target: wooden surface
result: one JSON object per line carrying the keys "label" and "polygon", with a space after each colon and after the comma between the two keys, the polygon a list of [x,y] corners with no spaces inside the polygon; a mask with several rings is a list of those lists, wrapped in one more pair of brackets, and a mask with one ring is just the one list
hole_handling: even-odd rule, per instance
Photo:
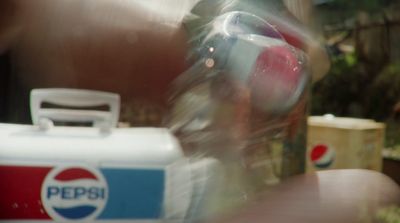
{"label": "wooden surface", "polygon": [[259,200],[252,203],[238,211],[209,221],[207,223],[311,223],[342,223],[375,222],[376,215],[385,208],[395,205],[400,206],[400,189],[394,182],[387,177],[379,173],[366,170],[329,170],[301,176],[295,177],[288,180],[273,190],[261,196]]}

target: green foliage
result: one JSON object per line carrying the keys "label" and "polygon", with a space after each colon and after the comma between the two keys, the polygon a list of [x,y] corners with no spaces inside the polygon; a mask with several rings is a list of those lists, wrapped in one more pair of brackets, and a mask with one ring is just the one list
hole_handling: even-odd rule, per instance
{"label": "green foliage", "polygon": [[382,8],[383,8],[389,5],[394,2],[396,1],[394,0],[352,0],[354,1],[348,0],[332,0],[326,7],[330,9],[334,9],[335,11],[340,10],[350,15],[355,15],[355,13],[359,11],[374,12],[378,12],[382,10]]}
{"label": "green foliage", "polygon": [[342,55],[332,59],[332,67],[330,71],[323,80],[315,84],[313,91],[313,97],[312,114],[319,114],[332,113],[339,116],[345,116],[369,118],[380,120],[384,120],[396,117],[395,104],[399,103],[398,113],[400,110],[400,63],[395,63],[385,66],[383,70],[377,73],[368,69],[368,64],[359,63],[355,54],[349,54],[347,55]]}
{"label": "green foliage", "polygon": [[332,64],[330,72],[326,75],[324,79],[314,85],[313,90],[311,114],[320,115],[328,113],[332,113],[338,116],[360,116],[358,107],[358,103],[362,86],[357,64],[357,57],[353,54],[339,56],[332,59]]}
{"label": "green foliage", "polygon": [[398,206],[394,205],[386,208],[384,208],[379,210],[376,217],[379,222],[386,223],[400,223],[400,209]]}
{"label": "green foliage", "polygon": [[375,79],[370,85],[369,100],[369,114],[373,117],[380,119],[391,118],[395,118],[396,114],[396,109],[395,107],[396,103],[400,102],[400,63],[394,63],[386,66]]}
{"label": "green foliage", "polygon": [[378,12],[381,12],[383,8],[387,6],[396,0],[334,0],[326,4],[319,6],[317,10],[319,13],[319,18],[323,24],[342,23],[348,19],[354,19],[359,11],[368,12],[374,14]]}
{"label": "green foliage", "polygon": [[400,159],[400,122],[394,119],[390,119],[386,121],[385,141],[385,144],[386,148],[391,148],[392,150],[390,155],[391,157],[395,157],[398,159]]}
{"label": "green foliage", "polygon": [[399,132],[400,126],[400,62],[389,64],[376,74],[367,69],[364,63],[359,62],[355,54],[348,54],[339,56],[332,59],[332,67],[330,71],[324,79],[314,85],[312,97],[311,110],[311,115],[321,115],[329,113],[339,116],[365,118],[371,118],[380,121],[386,122],[387,126],[386,137],[386,146],[393,147],[400,144],[400,136]]}
{"label": "green foliage", "polygon": [[330,4],[335,7],[340,8],[349,12],[352,12],[360,10],[369,11],[375,11],[379,10],[388,3],[388,1],[380,0],[359,0],[355,1],[343,0],[335,0]]}
{"label": "green foliage", "polygon": [[370,116],[375,117],[386,122],[387,129],[386,130],[386,146],[391,147],[395,147],[396,145],[400,145],[400,119],[399,121],[400,115],[400,63],[393,63],[385,67],[370,86],[370,90],[368,103],[370,108],[368,112],[369,112]]}

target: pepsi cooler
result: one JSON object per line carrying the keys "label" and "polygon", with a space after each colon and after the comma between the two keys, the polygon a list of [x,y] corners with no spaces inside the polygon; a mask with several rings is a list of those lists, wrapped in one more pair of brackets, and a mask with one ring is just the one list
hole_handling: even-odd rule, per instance
{"label": "pepsi cooler", "polygon": [[[115,128],[118,120],[119,108],[119,95],[95,91],[60,89],[38,89],[31,92],[31,112],[34,125],[0,124],[0,222],[150,222],[187,222],[195,215],[201,214],[202,199],[205,195],[198,192],[205,191],[211,179],[208,175],[216,165],[216,161],[211,159],[202,159],[191,161],[184,157],[180,145],[167,129],[157,128]],[[89,107],[106,105],[110,111],[104,111],[56,108],[42,108],[44,103],[56,104],[65,107]],[[80,127],[54,125],[56,124],[82,122],[92,122],[94,127]],[[197,179],[195,184],[193,178]]]}
{"label": "pepsi cooler", "polygon": [[318,170],[335,169],[367,169],[377,171],[381,171],[382,167],[382,150],[384,146],[385,130],[385,124],[366,119],[347,118],[343,117],[336,117],[330,114],[323,116],[313,116],[308,118],[308,145],[307,172],[313,172]]}

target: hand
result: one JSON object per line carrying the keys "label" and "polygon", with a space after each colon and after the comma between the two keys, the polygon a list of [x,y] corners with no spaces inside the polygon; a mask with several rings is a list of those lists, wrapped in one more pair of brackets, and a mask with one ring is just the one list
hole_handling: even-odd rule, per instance
{"label": "hand", "polygon": [[164,1],[151,0],[147,1],[80,0],[76,1],[64,0],[39,0],[35,1],[17,0],[8,0],[0,3],[6,6],[6,14],[0,14],[6,18],[0,22],[0,49],[6,47],[13,52],[13,62],[16,73],[24,86],[31,88],[44,87],[69,87],[104,90],[119,93],[123,99],[137,98],[163,103],[169,82],[185,69],[186,44],[187,40],[186,34],[181,25],[182,17],[191,8],[186,4],[176,0]]}
{"label": "hand", "polygon": [[279,185],[276,189],[269,192],[256,201],[230,215],[226,215],[210,221],[208,223],[264,223],[268,222],[279,223],[319,223],[323,222],[328,223],[343,223],[382,222],[377,220],[386,209],[395,206],[400,207],[400,187],[387,177],[377,172],[362,170],[331,170],[329,171],[323,171],[312,174],[294,177]]}

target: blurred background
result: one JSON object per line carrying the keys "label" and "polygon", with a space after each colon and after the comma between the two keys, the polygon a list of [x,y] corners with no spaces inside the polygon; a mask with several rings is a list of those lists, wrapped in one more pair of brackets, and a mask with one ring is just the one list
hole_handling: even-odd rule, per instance
{"label": "blurred background", "polygon": [[[210,0],[181,2],[176,0],[143,2],[137,1],[56,1],[41,0],[45,8],[31,1],[8,0],[0,2],[0,40],[0,122],[31,124],[29,112],[29,92],[34,88],[58,87],[92,89],[120,93],[122,106],[120,127],[164,126],[170,127],[182,121],[189,123],[194,120],[186,135],[175,132],[187,153],[189,147],[199,147],[194,156],[215,156],[226,163],[225,167],[231,175],[224,180],[227,200],[217,204],[231,206],[249,199],[270,186],[275,186],[285,179],[294,175],[330,169],[367,169],[382,172],[400,184],[400,42],[400,0],[260,0],[218,1]],[[273,24],[267,29],[275,31],[275,22],[290,26],[284,36],[289,44],[306,53],[309,61],[294,53],[298,63],[306,66],[299,73],[311,71],[312,77],[290,111],[273,113],[263,111],[250,102],[251,86],[224,79],[215,81],[207,75],[216,73],[225,75],[220,69],[213,70],[218,60],[198,60],[201,68],[188,71],[208,77],[200,81],[187,74],[187,56],[193,54],[189,46],[193,42],[208,35],[210,30],[217,36],[222,33],[209,23],[230,5],[222,5],[226,2],[240,2],[227,11],[244,10],[255,14]],[[224,51],[199,41],[208,56]],[[181,86],[171,85],[178,76],[190,76]],[[167,113],[172,113],[172,124],[163,122]],[[176,97],[171,106],[168,95],[175,90]],[[275,16],[267,17],[264,9],[276,12]],[[268,87],[279,92],[267,77]],[[246,65],[246,58],[236,54],[239,59]],[[235,24],[230,31],[243,28]],[[300,44],[289,37],[305,41]],[[196,33],[189,39],[186,32]],[[275,100],[273,106],[279,105],[281,101]],[[256,26],[249,29],[253,31],[260,27]],[[227,157],[220,156],[218,149]]]}
{"label": "blurred background", "polygon": [[[324,42],[331,58],[331,69],[323,79],[315,83],[312,89],[311,115],[333,114],[335,116],[341,116],[368,119],[372,119],[386,124],[386,130],[384,148],[384,161],[383,170],[399,181],[398,161],[400,157],[400,122],[399,118],[400,106],[400,45],[398,40],[400,33],[399,1],[393,0],[371,0],[355,1],[333,0],[314,0],[313,18],[311,26],[322,33]],[[393,168],[397,168],[396,172]]]}
{"label": "blurred background", "polygon": [[[332,128],[337,129],[349,128],[353,130],[360,127],[359,124],[366,120],[374,120],[385,125],[376,128],[384,128],[379,148],[382,147],[382,158],[378,152],[375,159],[383,159],[382,171],[400,183],[400,115],[400,44],[398,40],[400,33],[400,2],[396,0],[361,0],[357,1],[335,0],[283,0],[286,6],[293,15],[317,33],[321,35],[319,40],[324,44],[331,60],[331,67],[328,73],[320,80],[314,83],[312,87],[310,112],[312,116],[344,117],[356,118],[343,120],[336,119],[337,124]],[[313,129],[319,120],[309,120],[309,133],[308,148],[313,146],[311,141],[320,140],[324,136],[315,136]],[[332,126],[322,120],[324,127],[331,128]],[[347,121],[356,121],[349,126]],[[341,138],[339,143],[344,143]],[[331,137],[330,141],[336,141]]]}

